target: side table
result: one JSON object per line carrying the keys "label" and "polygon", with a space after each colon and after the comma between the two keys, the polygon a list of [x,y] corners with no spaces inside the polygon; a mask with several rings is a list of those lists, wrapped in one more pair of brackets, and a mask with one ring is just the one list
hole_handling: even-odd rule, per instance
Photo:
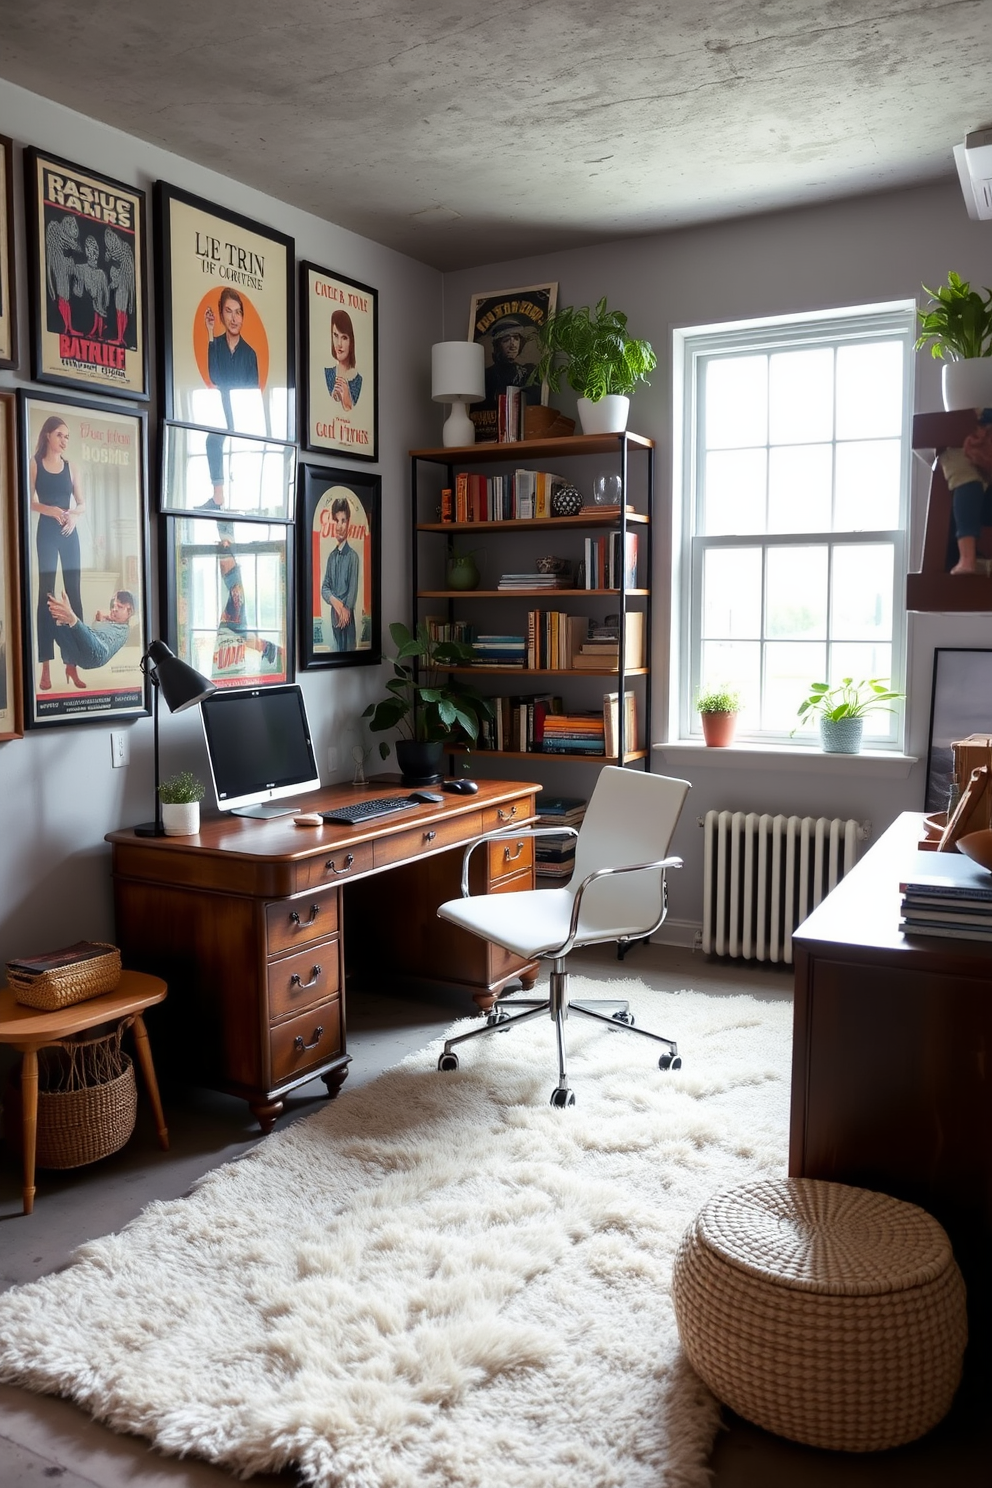
{"label": "side table", "polygon": [[31,1214],[34,1202],[38,1096],[38,1049],[64,1045],[72,1036],[102,1024],[128,1020],[133,1025],[137,1057],[153,1111],[161,1148],[168,1151],[169,1143],[148,1037],[142,1015],[145,1009],[163,1001],[167,994],[166,982],[152,975],[123,971],[116,990],[55,1011],[40,1011],[17,1003],[12,988],[0,988],[0,1041],[23,1054],[21,1082],[23,1118],[23,1213]]}

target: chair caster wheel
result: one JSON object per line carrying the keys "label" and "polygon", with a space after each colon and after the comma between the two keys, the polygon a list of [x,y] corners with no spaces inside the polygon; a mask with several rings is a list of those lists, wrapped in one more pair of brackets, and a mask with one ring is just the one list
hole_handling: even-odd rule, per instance
{"label": "chair caster wheel", "polygon": [[453,1071],[459,1069],[459,1063],[457,1055],[453,1053],[442,1053],[438,1060],[438,1071]]}
{"label": "chair caster wheel", "polygon": [[559,1108],[574,1107],[575,1103],[574,1091],[557,1087],[552,1093],[550,1099],[550,1103],[552,1107]]}
{"label": "chair caster wheel", "polygon": [[679,1070],[682,1066],[682,1061],[681,1056],[669,1054],[664,1054],[659,1058],[658,1065],[659,1069],[663,1071],[668,1070]]}
{"label": "chair caster wheel", "polygon": [[612,1015],[612,1020],[630,1027],[635,1026],[635,1017],[627,1010],[620,1010]]}
{"label": "chair caster wheel", "polygon": [[492,1027],[505,1022],[509,1021],[509,1014],[501,1010],[499,1011],[493,1009],[487,1016],[486,1021],[488,1026]]}

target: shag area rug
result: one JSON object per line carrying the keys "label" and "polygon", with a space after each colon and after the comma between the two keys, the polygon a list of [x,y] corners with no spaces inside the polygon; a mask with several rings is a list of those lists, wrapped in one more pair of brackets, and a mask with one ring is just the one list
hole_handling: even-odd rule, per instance
{"label": "shag area rug", "polygon": [[81,1246],[65,1270],[0,1296],[0,1380],[73,1399],[115,1430],[146,1436],[166,1454],[196,1454],[241,1476],[295,1466],[306,1484],[339,1488],[703,1488],[719,1408],[681,1356],[670,1297],[672,1260],[683,1229],[714,1190],[786,1172],[792,1007],[739,996],[657,993],[632,980],[608,983],[572,978],[572,996],[629,996],[638,1023],[677,1039],[685,1067],[662,1074],[653,1043],[576,1018],[568,1026],[569,1076],[578,1104],[562,1111],[548,1105],[556,1068],[551,1020],[462,1046],[459,1072],[438,1074],[439,1040],[320,1112],[260,1142],[250,1154],[209,1174],[184,1199],[151,1204],[125,1231]]}

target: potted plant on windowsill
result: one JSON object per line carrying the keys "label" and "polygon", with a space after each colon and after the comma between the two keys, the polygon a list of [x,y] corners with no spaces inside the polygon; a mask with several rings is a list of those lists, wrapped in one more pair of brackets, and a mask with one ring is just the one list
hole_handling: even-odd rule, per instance
{"label": "potted plant on windowsill", "polygon": [[823,752],[859,754],[861,746],[864,716],[875,710],[893,711],[887,704],[903,697],[903,692],[889,690],[886,679],[868,679],[855,682],[849,676],[833,687],[825,682],[811,684],[809,694],[797,710],[802,723],[817,715]]}
{"label": "potted plant on windowsill", "polygon": [[583,433],[620,432],[626,428],[630,394],[658,363],[650,342],[631,337],[627,331],[627,316],[619,310],[608,310],[605,296],[594,308],[565,306],[552,313],[538,330],[540,356],[532,381],[546,382],[555,393],[560,391],[562,376],[578,395],[578,411]]}
{"label": "potted plant on windowsill", "polygon": [[726,686],[700,691],[696,701],[696,708],[699,713],[705,742],[708,747],[726,747],[733,743],[737,717],[741,703],[741,696],[738,690]]}
{"label": "potted plant on windowsill", "polygon": [[946,411],[992,407],[992,291],[986,288],[981,294],[952,270],[948,276],[948,282],[935,291],[923,286],[930,299],[929,305],[917,312],[920,323],[920,334],[915,344],[918,351],[929,345],[932,357],[946,361],[942,373],[943,402]]}
{"label": "potted plant on windowsill", "polygon": [[[433,640],[424,624],[419,624],[415,635],[401,622],[393,622],[388,629],[398,653],[393,660],[394,677],[387,683],[388,697],[370,705],[363,713],[371,732],[382,732],[398,726],[403,736],[394,742],[404,784],[419,785],[434,783],[440,776],[445,745],[464,741],[471,745],[477,740],[482,720],[493,716],[492,703],[469,684],[451,675],[448,668],[471,664],[475,656],[470,645],[458,642]],[[378,746],[381,759],[387,759],[391,743],[381,739]]]}
{"label": "potted plant on windowsill", "polygon": [[159,798],[162,805],[162,822],[165,835],[191,836],[199,833],[200,817],[199,803],[205,794],[205,785],[189,771],[183,771],[169,777],[161,782],[158,789]]}

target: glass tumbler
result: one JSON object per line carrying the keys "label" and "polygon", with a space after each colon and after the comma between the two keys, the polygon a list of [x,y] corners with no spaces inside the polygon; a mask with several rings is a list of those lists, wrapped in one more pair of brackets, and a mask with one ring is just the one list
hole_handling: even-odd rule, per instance
{"label": "glass tumbler", "polygon": [[622,482],[619,474],[600,473],[594,477],[593,486],[593,501],[596,506],[620,506],[622,490]]}

